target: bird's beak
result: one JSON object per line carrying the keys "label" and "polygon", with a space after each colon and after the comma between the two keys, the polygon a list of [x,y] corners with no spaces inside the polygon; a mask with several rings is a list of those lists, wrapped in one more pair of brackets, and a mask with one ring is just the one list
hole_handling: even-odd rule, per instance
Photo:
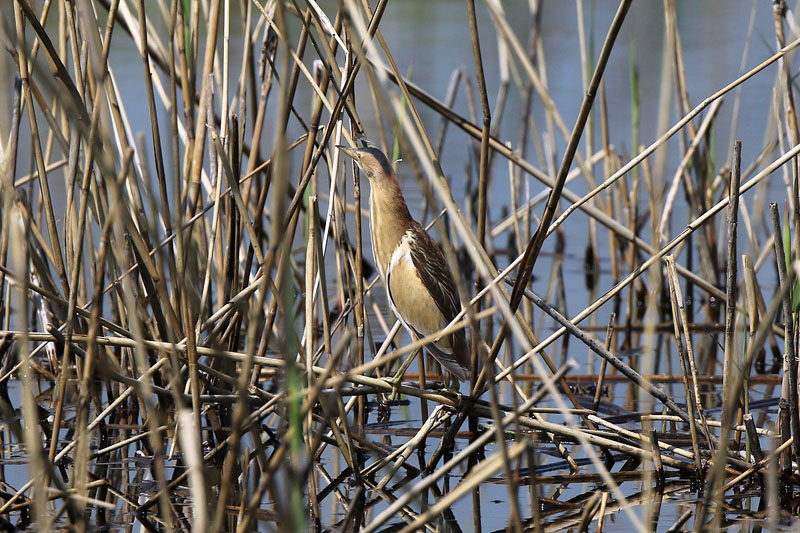
{"label": "bird's beak", "polygon": [[358,152],[353,148],[348,147],[344,145],[336,145],[337,148],[343,153],[349,156],[355,160],[355,161],[359,161]]}

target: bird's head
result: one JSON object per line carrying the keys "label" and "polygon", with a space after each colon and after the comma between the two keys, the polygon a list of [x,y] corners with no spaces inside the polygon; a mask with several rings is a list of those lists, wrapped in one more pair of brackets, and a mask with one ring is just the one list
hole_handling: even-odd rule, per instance
{"label": "bird's head", "polygon": [[340,151],[352,158],[366,174],[369,179],[374,183],[380,184],[383,180],[388,179],[394,176],[394,172],[390,164],[388,159],[383,152],[378,149],[373,147],[355,148],[350,148],[345,146],[339,145]]}

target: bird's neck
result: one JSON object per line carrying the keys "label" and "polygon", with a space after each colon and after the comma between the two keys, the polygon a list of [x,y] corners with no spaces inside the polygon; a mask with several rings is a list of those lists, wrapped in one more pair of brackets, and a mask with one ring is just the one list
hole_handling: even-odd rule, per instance
{"label": "bird's neck", "polygon": [[396,177],[392,176],[379,181],[371,179],[370,198],[370,222],[371,234],[374,256],[382,278],[385,282],[385,275],[393,253],[405,233],[413,221]]}

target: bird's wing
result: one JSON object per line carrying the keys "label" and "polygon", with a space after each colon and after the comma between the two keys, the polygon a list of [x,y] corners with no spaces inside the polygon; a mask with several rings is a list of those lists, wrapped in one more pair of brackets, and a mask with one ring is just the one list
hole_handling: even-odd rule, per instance
{"label": "bird's wing", "polygon": [[[418,224],[414,224],[405,234],[394,253],[387,270],[386,281],[389,300],[393,310],[407,329],[422,337],[435,333],[447,325],[460,312],[460,304],[452,276],[439,246]],[[427,345],[436,359],[458,379],[462,381],[467,380],[470,360],[463,329]]]}
{"label": "bird's wing", "polygon": [[438,243],[432,239],[421,225],[414,223],[408,233],[414,244],[410,248],[411,259],[422,282],[435,301],[446,323],[450,322],[457,316],[461,309],[461,304],[452,274],[441,249]]}

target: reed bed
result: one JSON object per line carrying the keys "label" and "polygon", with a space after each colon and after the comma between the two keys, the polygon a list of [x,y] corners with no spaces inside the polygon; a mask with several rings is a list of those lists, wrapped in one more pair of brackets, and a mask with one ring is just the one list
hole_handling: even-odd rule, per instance
{"label": "reed bed", "polygon": [[[741,74],[701,100],[689,92],[675,0],[663,0],[664,55],[659,109],[641,109],[637,57],[630,55],[632,135],[625,150],[613,144],[604,75],[628,21],[631,0],[622,0],[601,29],[577,1],[575,29],[584,96],[574,121],[560,112],[547,81],[541,2],[529,2],[527,34],[520,34],[498,0],[464,1],[463,47],[471,47],[474,64],[455,67],[446,88],[418,86],[382,35],[389,1],[222,0],[15,0],[0,7],[7,105],[0,118],[0,318],[0,527],[79,530],[316,531],[608,530],[613,522],[640,530],[718,529],[746,519],[772,528],[793,523],[800,480],[800,417],[798,413],[798,338],[800,223],[797,204],[800,139],[794,93],[793,53],[800,43],[783,2],[773,2],[774,34],[766,60],[746,70],[752,31],[747,31]],[[422,222],[431,225],[456,276],[464,312],[441,332],[410,344],[389,311],[370,251],[365,181],[334,146],[361,144],[365,136],[401,163],[397,172],[423,192]],[[406,375],[396,400],[386,376],[416,348],[460,327],[469,329],[475,370],[468,387],[453,391],[435,361],[424,356]],[[735,136],[741,89],[760,76],[772,76],[770,120],[757,156],[747,161]],[[564,252],[578,226],[590,236],[583,257],[587,307],[568,311]],[[142,61],[136,101],[126,98],[109,57],[112,45],[128,47]],[[441,153],[451,131],[466,133],[465,169],[443,168]],[[723,98],[734,106],[731,141],[720,150],[712,139]],[[499,52],[500,78],[496,95],[487,86],[485,63],[490,40]],[[659,130],[652,140],[637,126],[640,113],[658,113]],[[512,94],[525,103],[523,116],[509,116],[506,104]],[[491,204],[499,189],[509,196],[502,217]],[[676,521],[661,516],[664,505],[677,505]],[[502,500],[502,521],[485,517]],[[520,137],[510,140],[505,125],[512,121]]]}

